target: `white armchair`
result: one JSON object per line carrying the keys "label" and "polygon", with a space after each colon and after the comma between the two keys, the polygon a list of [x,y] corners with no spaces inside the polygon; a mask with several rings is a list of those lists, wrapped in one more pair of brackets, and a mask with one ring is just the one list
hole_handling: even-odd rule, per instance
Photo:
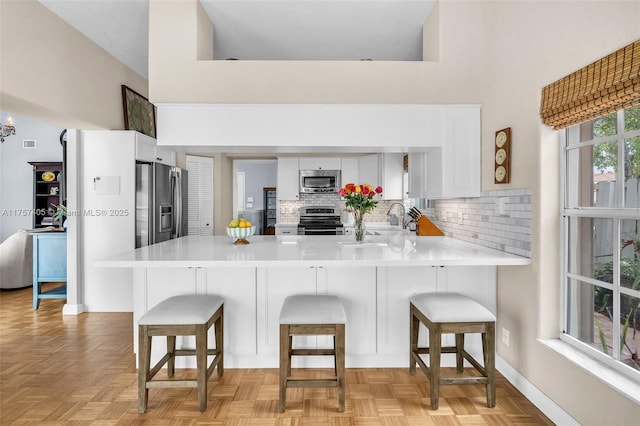
{"label": "white armchair", "polygon": [[0,288],[4,289],[21,288],[33,285],[32,281],[33,273],[32,237],[28,230],[20,230],[6,239],[0,245]]}

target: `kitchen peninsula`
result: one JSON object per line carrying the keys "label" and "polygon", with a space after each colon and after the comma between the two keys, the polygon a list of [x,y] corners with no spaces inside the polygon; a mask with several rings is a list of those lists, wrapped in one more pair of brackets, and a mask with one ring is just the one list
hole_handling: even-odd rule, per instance
{"label": "kitchen peninsula", "polygon": [[[284,297],[296,293],[332,293],[343,298],[348,317],[346,367],[399,367],[407,365],[409,336],[408,321],[408,299],[412,294],[429,291],[454,291],[466,294],[496,313],[496,270],[499,265],[522,266],[531,264],[529,259],[446,237],[419,237],[412,233],[400,230],[382,235],[368,236],[363,244],[358,244],[349,236],[252,236],[248,245],[234,245],[228,236],[189,236],[141,248],[99,261],[96,266],[134,269],[133,301],[134,311],[134,349],[137,345],[137,319],[151,307],[168,297],[180,294],[221,294],[225,299],[225,368],[275,368],[278,364],[278,316]],[[312,347],[327,347],[330,343],[326,337],[296,338],[297,346]],[[330,366],[330,360],[326,357],[313,357],[293,366]],[[481,353],[481,341],[469,336],[466,346],[471,353]],[[156,344],[155,358],[159,358],[162,344]]]}

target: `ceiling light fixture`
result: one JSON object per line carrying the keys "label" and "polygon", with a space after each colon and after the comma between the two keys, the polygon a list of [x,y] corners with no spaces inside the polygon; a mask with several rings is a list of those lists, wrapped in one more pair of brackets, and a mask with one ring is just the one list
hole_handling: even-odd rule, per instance
{"label": "ceiling light fixture", "polygon": [[4,142],[5,141],[5,137],[16,134],[14,125],[13,120],[11,116],[8,116],[6,124],[0,124],[1,128],[1,131],[0,142]]}

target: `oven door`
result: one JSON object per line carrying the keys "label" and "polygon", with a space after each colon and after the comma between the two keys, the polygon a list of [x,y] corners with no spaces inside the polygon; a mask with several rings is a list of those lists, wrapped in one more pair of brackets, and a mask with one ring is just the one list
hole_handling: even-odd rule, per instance
{"label": "oven door", "polygon": [[343,233],[342,227],[339,229],[335,227],[327,228],[312,228],[298,227],[298,235],[342,235]]}

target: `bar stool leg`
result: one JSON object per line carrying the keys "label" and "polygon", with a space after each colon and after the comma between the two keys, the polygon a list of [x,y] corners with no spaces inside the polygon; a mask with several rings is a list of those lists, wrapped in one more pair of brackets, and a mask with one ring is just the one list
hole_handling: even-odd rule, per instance
{"label": "bar stool leg", "polygon": [[464,333],[455,333],[456,356],[456,369],[457,373],[463,373],[463,361],[464,339]]}
{"label": "bar stool leg", "polygon": [[279,338],[280,347],[279,356],[280,360],[279,371],[280,375],[279,388],[279,412],[281,413],[285,412],[286,398],[287,378],[290,370],[290,366],[291,362],[290,359],[291,341],[289,333],[289,325],[285,324],[280,324],[280,340]]}
{"label": "bar stool leg", "polygon": [[196,328],[196,342],[197,376],[197,382],[199,406],[199,410],[203,413],[206,409],[207,403],[207,349],[208,345],[207,338],[207,327],[204,325],[198,325]]}
{"label": "bar stool leg", "polygon": [[166,336],[167,342],[167,353],[169,354],[169,358],[167,362],[167,373],[168,377],[173,377],[175,370],[175,352],[176,336]]}
{"label": "bar stool leg", "polygon": [[150,366],[151,344],[151,336],[148,335],[148,331],[146,326],[139,326],[138,363],[138,412],[143,414],[146,410],[148,401],[148,390],[146,386],[147,381],[150,379]]}
{"label": "bar stool leg", "polygon": [[495,381],[495,322],[491,322],[487,324],[487,332],[483,334],[483,349],[486,353],[485,358],[485,369],[487,376],[487,384],[486,388],[487,396],[487,406],[491,408],[495,407],[496,392]]}
{"label": "bar stool leg", "polygon": [[223,336],[224,322],[224,316],[223,311],[224,307],[222,307],[222,311],[220,317],[215,321],[214,326],[216,350],[216,356],[220,355],[219,356],[219,361],[216,367],[218,376],[222,377],[224,373],[224,340]]}
{"label": "bar stool leg", "polygon": [[438,409],[440,377],[441,339],[441,327],[439,324],[435,324],[429,331],[429,359],[430,363],[429,367],[430,373],[430,392],[431,406],[433,410]]}
{"label": "bar stool leg", "polygon": [[409,371],[411,375],[415,375],[416,371],[416,362],[414,358],[414,353],[416,353],[418,346],[419,319],[417,317],[414,312],[414,308],[411,304],[410,311],[410,350],[409,357],[410,355],[409,366]]}
{"label": "bar stool leg", "polygon": [[336,327],[335,342],[334,346],[335,350],[335,360],[337,373],[338,389],[338,412],[345,412],[345,324],[337,324]]}

